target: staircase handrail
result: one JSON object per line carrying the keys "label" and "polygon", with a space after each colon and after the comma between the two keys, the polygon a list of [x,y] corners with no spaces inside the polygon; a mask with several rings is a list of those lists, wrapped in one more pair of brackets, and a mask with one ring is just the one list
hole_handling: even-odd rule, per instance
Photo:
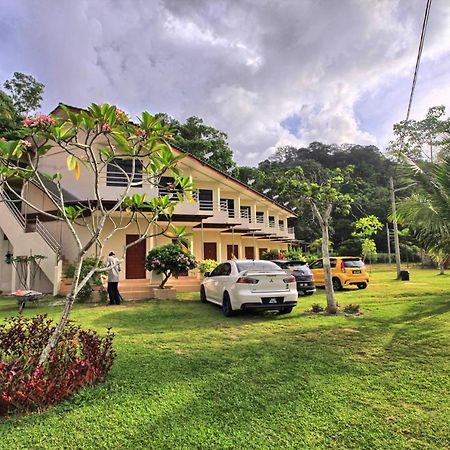
{"label": "staircase handrail", "polygon": [[26,224],[25,218],[15,204],[14,200],[11,199],[7,193],[3,191],[3,192],[0,193],[0,198],[1,196],[2,200],[6,205],[11,212],[14,217],[18,222],[20,224],[21,228],[25,230]]}
{"label": "staircase handrail", "polygon": [[58,256],[60,255],[61,247],[60,243],[57,241],[45,226],[39,219],[40,218],[36,217],[36,230],[38,233],[50,247]]}

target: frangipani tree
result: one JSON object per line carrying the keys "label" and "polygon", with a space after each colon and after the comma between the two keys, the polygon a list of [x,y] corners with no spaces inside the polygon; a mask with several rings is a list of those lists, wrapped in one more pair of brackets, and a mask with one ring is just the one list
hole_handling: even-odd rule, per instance
{"label": "frangipani tree", "polygon": [[[66,299],[64,310],[55,330],[40,358],[43,363],[56,344],[67,321],[75,299],[78,293],[94,274],[108,270],[100,266],[100,261],[105,258],[105,246],[114,235],[133,225],[137,229],[138,239],[124,246],[118,260],[122,262],[128,248],[160,233],[174,238],[183,237],[186,228],[172,226],[170,220],[177,202],[185,199],[192,200],[190,193],[192,186],[189,178],[180,175],[176,165],[183,156],[172,153],[170,142],[172,134],[169,126],[162,124],[147,112],[142,113],[137,123],[132,123],[127,115],[115,106],[93,104],[86,110],[75,112],[60,104],[64,117],[41,115],[23,120],[27,136],[24,140],[0,142],[0,185],[3,190],[13,189],[12,183],[19,181],[24,184],[31,183],[36,186],[55,202],[55,210],[49,211],[34,203],[22,192],[16,194],[19,201],[48,218],[63,223],[75,240],[77,249],[76,268],[71,289]],[[66,176],[74,177],[80,183],[91,183],[92,195],[84,201],[68,202],[63,187]],[[149,198],[146,193],[142,193],[142,186],[157,187],[161,176],[168,173],[173,177],[173,195]],[[49,158],[56,150],[65,154],[67,170],[48,173],[42,170],[44,158]],[[116,187],[114,200],[104,200],[102,188],[108,169],[121,178],[120,187]],[[94,248],[97,262],[84,277],[80,276],[83,260]],[[134,192],[139,187],[141,193]],[[123,161],[128,163],[124,169]]]}
{"label": "frangipani tree", "polygon": [[342,188],[346,180],[346,176],[353,170],[350,165],[345,172],[339,169],[331,170],[328,173],[328,177],[314,181],[310,181],[306,179],[300,167],[286,172],[285,183],[285,193],[290,196],[292,202],[300,203],[305,202],[311,206],[314,216],[318,220],[322,235],[322,252],[328,313],[333,314],[337,313],[337,308],[332,281],[330,262],[330,251],[329,228],[334,209],[344,214],[349,214],[352,201],[351,196],[342,192]]}

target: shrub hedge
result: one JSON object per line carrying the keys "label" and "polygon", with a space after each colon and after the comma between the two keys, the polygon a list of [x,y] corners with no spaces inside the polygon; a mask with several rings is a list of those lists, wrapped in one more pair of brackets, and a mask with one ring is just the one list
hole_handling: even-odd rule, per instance
{"label": "shrub hedge", "polygon": [[39,356],[56,326],[44,314],[32,318],[12,317],[0,326],[0,415],[46,408],[63,400],[82,387],[103,382],[112,365],[116,355],[112,345],[114,335],[109,328],[105,337],[100,337],[94,330],[84,330],[72,323],[67,324],[57,345],[50,353],[49,358],[43,365],[39,365]]}

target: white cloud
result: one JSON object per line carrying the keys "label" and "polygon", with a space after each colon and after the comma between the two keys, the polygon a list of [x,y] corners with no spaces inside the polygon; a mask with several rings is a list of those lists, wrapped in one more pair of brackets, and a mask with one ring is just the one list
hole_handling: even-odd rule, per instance
{"label": "white cloud", "polygon": [[[117,103],[134,115],[143,110],[164,111],[182,120],[191,115],[197,115],[227,133],[239,163],[255,164],[272,153],[278,144],[302,145],[314,140],[329,142],[385,143],[392,121],[402,120],[406,106],[424,10],[423,1],[376,0],[363,2],[355,0],[329,1],[295,0],[260,2],[244,0],[238,2],[197,0],[183,1],[174,0],[146,1],[89,0],[55,2],[48,0],[22,2],[3,0],[1,54],[0,75],[4,80],[15,70],[31,73],[46,84],[45,110],[49,110],[60,101],[83,106],[93,101]],[[450,103],[450,71],[439,70],[450,50],[450,4],[445,0],[434,0],[432,7],[422,69],[414,109],[417,114],[436,103]],[[289,115],[301,119],[299,133],[294,135],[280,125]]]}

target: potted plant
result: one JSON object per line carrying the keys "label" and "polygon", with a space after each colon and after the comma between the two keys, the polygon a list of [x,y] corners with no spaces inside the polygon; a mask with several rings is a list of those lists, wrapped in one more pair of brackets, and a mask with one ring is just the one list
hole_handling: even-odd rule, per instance
{"label": "potted plant", "polygon": [[179,243],[171,243],[153,249],[148,253],[145,264],[146,269],[162,275],[162,280],[159,286],[153,289],[153,296],[160,299],[175,298],[176,294],[175,290],[166,286],[167,282],[172,275],[176,277],[181,274],[193,269],[197,266],[195,258],[189,251],[183,249]]}

